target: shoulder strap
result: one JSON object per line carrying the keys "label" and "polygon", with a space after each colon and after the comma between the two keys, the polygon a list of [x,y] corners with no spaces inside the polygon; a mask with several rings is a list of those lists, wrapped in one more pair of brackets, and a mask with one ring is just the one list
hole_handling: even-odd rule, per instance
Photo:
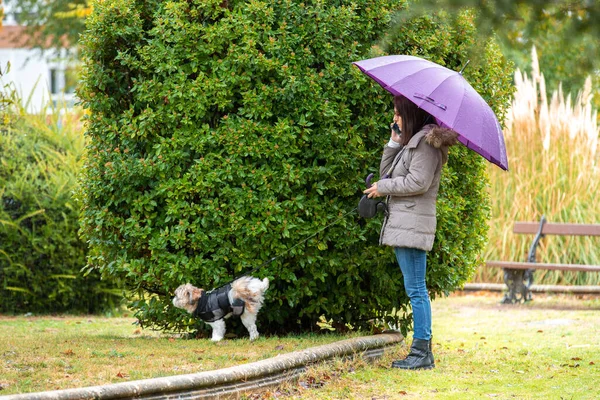
{"label": "shoulder strap", "polygon": [[[402,157],[403,153],[407,150],[407,146],[404,146],[396,156],[393,163],[391,167],[382,179],[389,178],[391,177],[392,172],[395,168]],[[408,151],[406,156],[408,157],[407,160],[409,164],[412,158],[412,152]],[[419,139],[419,140],[414,148],[416,148],[421,141],[423,140],[424,136]]]}
{"label": "shoulder strap", "polygon": [[396,156],[392,164],[392,165],[382,179],[384,179],[391,178],[392,172],[395,168],[402,156],[406,149],[406,146],[404,146]]}

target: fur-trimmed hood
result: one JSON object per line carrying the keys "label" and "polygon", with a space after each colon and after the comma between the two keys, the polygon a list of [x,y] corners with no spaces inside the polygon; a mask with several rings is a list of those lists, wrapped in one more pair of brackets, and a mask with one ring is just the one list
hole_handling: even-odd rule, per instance
{"label": "fur-trimmed hood", "polygon": [[436,148],[447,147],[457,144],[458,140],[458,134],[454,131],[450,129],[437,126],[433,126],[425,136],[425,139],[427,143]]}
{"label": "fur-trimmed hood", "polygon": [[427,125],[422,129],[425,133],[425,142],[433,147],[442,150],[442,158],[444,165],[448,160],[448,148],[458,143],[458,134],[454,131],[448,128],[444,128],[433,124],[429,124],[431,125]]}

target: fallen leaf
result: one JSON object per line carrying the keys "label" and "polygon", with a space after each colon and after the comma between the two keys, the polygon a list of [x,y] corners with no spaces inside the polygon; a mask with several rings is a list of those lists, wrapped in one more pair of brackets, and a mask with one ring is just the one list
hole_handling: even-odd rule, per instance
{"label": "fallen leaf", "polygon": [[407,392],[405,391],[399,391],[398,393],[402,395],[407,395]]}
{"label": "fallen leaf", "polygon": [[75,354],[72,349],[69,349],[63,352],[63,354],[67,356],[73,356]]}
{"label": "fallen leaf", "polygon": [[589,365],[594,365],[596,364],[592,361],[590,361]]}
{"label": "fallen leaf", "polygon": [[540,333],[543,333],[543,330],[539,330],[536,332]]}
{"label": "fallen leaf", "polygon": [[122,378],[127,378],[127,374],[125,374],[119,371],[116,375],[117,377]]}
{"label": "fallen leaf", "polygon": [[571,360],[575,361],[579,361],[582,359],[578,357],[574,357],[572,358],[571,359]]}

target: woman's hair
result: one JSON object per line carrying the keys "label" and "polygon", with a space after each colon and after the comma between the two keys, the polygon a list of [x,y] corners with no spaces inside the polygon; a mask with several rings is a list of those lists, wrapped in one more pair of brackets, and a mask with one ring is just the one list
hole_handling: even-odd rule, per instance
{"label": "woman's hair", "polygon": [[406,145],[413,136],[422,129],[425,124],[436,123],[436,119],[424,110],[418,107],[404,96],[394,96],[394,106],[398,113],[402,119],[401,133],[401,145]]}

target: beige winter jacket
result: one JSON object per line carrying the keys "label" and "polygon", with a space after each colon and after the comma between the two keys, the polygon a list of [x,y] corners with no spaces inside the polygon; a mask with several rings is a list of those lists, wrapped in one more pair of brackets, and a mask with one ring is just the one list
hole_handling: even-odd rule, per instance
{"label": "beige winter jacket", "polygon": [[386,195],[389,214],[384,220],[380,236],[380,244],[396,247],[407,247],[421,249],[427,251],[432,250],[436,228],[436,202],[439,186],[442,167],[447,161],[448,153],[448,147],[456,143],[457,134],[453,131],[431,124],[424,127],[421,131],[414,135],[404,149],[385,146],[380,166],[380,177],[389,174],[389,179],[382,179],[377,182],[377,189],[380,194]]}

